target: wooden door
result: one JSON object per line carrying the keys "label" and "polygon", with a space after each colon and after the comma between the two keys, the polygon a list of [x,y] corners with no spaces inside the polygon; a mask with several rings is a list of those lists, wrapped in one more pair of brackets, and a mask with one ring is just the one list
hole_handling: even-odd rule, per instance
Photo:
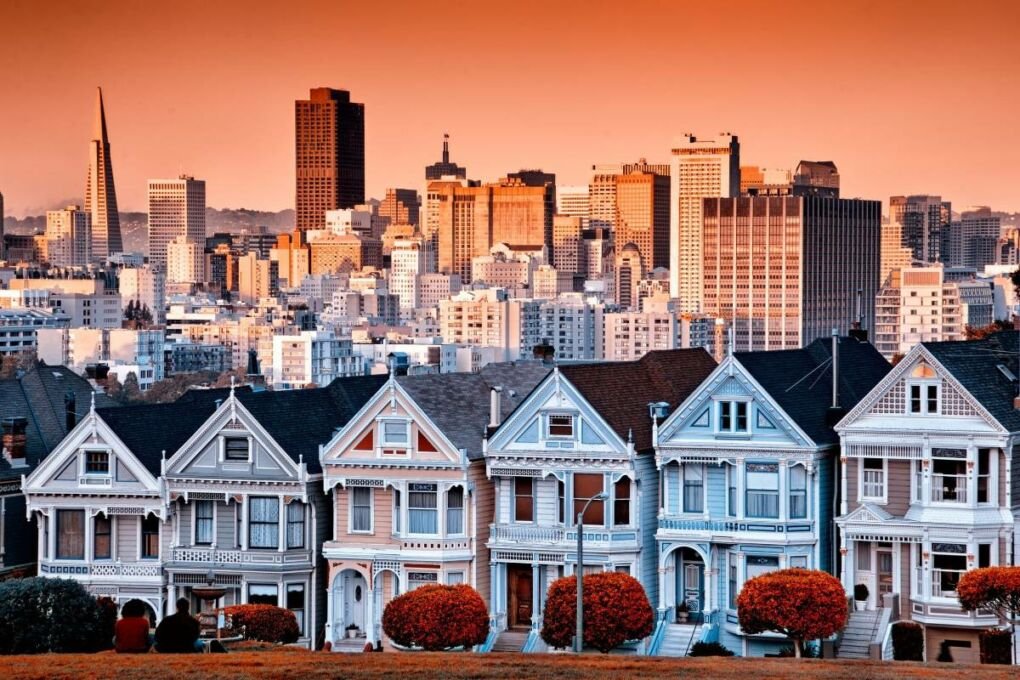
{"label": "wooden door", "polygon": [[519,626],[530,626],[532,618],[532,572],[530,566],[509,566],[509,577],[508,581],[509,593],[509,610],[508,615],[510,627]]}

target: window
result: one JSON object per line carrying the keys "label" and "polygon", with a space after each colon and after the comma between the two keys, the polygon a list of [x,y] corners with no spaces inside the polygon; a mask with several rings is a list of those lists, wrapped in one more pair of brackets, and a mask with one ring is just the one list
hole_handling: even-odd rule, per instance
{"label": "window", "polygon": [[159,517],[149,514],[142,519],[141,526],[141,559],[158,559],[159,555],[159,543],[161,523]]}
{"label": "window", "polygon": [[410,441],[409,432],[409,422],[401,420],[384,420],[381,427],[382,433],[382,445],[388,447],[407,447]]}
{"label": "window", "polygon": [[514,480],[514,492],[513,521],[518,522],[534,522],[534,479],[525,477],[516,477]]}
{"label": "window", "polygon": [[885,500],[885,461],[881,458],[862,458],[861,493],[861,498]]}
{"label": "window", "polygon": [[411,534],[437,534],[437,484],[411,483],[409,487],[408,498],[408,529]]}
{"label": "window", "polygon": [[931,465],[931,486],[932,502],[938,502],[967,503],[966,449],[933,449]]}
{"label": "window", "polygon": [[856,546],[856,569],[860,571],[871,571],[871,546],[870,542],[858,542]]}
{"label": "window", "polygon": [[558,494],[558,504],[557,513],[558,521],[561,525],[565,523],[565,482],[561,480],[557,480]]}
{"label": "window", "polygon": [[400,534],[402,523],[401,498],[401,492],[396,489],[393,490],[394,508],[394,530],[396,534]]}
{"label": "window", "polygon": [[737,558],[734,553],[728,553],[728,605],[730,610],[736,610],[736,601],[738,593],[737,585],[738,581],[738,571]]}
{"label": "window", "polygon": [[991,458],[989,449],[978,449],[978,456],[977,497],[977,503],[988,503],[990,499],[989,495],[990,465]]}
{"label": "window", "polygon": [[351,514],[351,532],[368,533],[372,532],[372,489],[367,487],[351,487],[350,492]]}
{"label": "window", "polygon": [[779,556],[774,556],[748,555],[746,558],[746,564],[745,583],[753,578],[773,571],[779,569]]}
{"label": "window", "polygon": [[456,585],[460,584],[464,582],[464,572],[460,571],[456,571],[447,573],[447,585]]}
{"label": "window", "polygon": [[992,566],[991,559],[991,554],[992,544],[986,543],[978,544],[978,568],[984,568]]}
{"label": "window", "polygon": [[574,420],[572,415],[554,414],[548,416],[548,437],[573,437],[574,431]]}
{"label": "window", "polygon": [[789,468],[789,518],[800,519],[806,518],[807,514],[807,470],[802,466],[796,465]]}
{"label": "window", "polygon": [[296,501],[291,503],[287,507],[287,548],[304,548],[305,505]]}
{"label": "window", "polygon": [[956,598],[956,590],[959,580],[967,569],[966,544],[932,544],[932,574],[931,578],[932,590],[932,596]]}
{"label": "window", "polygon": [[613,522],[615,526],[625,526],[630,524],[631,479],[623,478],[615,483],[614,488],[614,511]]}
{"label": "window", "polygon": [[196,545],[210,545],[213,540],[214,514],[214,508],[213,501],[207,500],[200,500],[195,502],[194,506],[195,510],[195,537],[194,541]]}
{"label": "window", "polygon": [[[574,474],[573,513],[575,519],[590,499],[604,492],[604,476],[599,474]],[[604,525],[604,501],[592,501],[583,517],[584,523],[590,525]]]}
{"label": "window", "polygon": [[94,536],[93,555],[94,559],[110,559],[112,555],[111,546],[111,540],[112,528],[111,519],[103,514],[95,516],[94,523]]}
{"label": "window", "polygon": [[249,548],[263,548],[276,549],[279,545],[279,499],[270,497],[251,497],[249,501]]}
{"label": "window", "polygon": [[736,481],[737,477],[737,468],[733,466],[727,466],[726,472],[727,482],[727,515],[733,517],[737,515],[737,509],[736,505],[737,497]]}
{"label": "window", "polygon": [[274,606],[279,606],[278,591],[277,585],[273,584],[249,584],[248,591],[248,604],[266,604]]}
{"label": "window", "polygon": [[778,484],[778,463],[747,463],[746,468],[746,490],[745,513],[748,518],[778,518],[779,514],[778,507],[779,503]]}
{"label": "window", "polygon": [[698,464],[684,464],[681,469],[683,476],[683,512],[699,513],[703,511],[704,487],[704,469],[702,465]]}
{"label": "window", "polygon": [[909,412],[913,414],[937,414],[939,411],[939,386],[936,384],[926,383],[918,384],[916,383],[909,386]]}
{"label": "window", "polygon": [[224,459],[228,461],[249,461],[250,457],[249,448],[249,439],[245,437],[227,437],[224,441]]}
{"label": "window", "polygon": [[447,535],[459,535],[464,533],[464,489],[461,487],[452,487],[447,494],[446,529]]}
{"label": "window", "polygon": [[808,556],[791,556],[789,559],[789,566],[792,568],[797,568],[808,569]]}
{"label": "window", "polygon": [[85,454],[85,473],[89,475],[108,475],[110,472],[109,459],[109,454],[104,451],[87,451]]}
{"label": "window", "polygon": [[286,608],[294,613],[297,620],[300,633],[303,635],[305,630],[304,616],[305,604],[305,589],[304,584],[286,584]]}
{"label": "window", "polygon": [[408,572],[408,591],[412,591],[419,587],[426,585],[434,585],[438,583],[438,574],[435,572]]}

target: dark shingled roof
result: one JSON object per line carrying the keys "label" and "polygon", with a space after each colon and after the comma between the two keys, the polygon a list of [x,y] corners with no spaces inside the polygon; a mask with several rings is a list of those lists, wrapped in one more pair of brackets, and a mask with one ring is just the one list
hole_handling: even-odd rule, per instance
{"label": "dark shingled roof", "polygon": [[[817,444],[838,443],[838,436],[831,427],[828,411],[831,404],[832,380],[831,339],[818,339],[803,349],[760,352],[740,352],[733,354],[736,359],[811,439]],[[891,367],[872,345],[847,337],[839,337],[839,403],[845,413],[851,409],[883,379]]]}
{"label": "dark shingled roof", "polygon": [[646,451],[652,449],[652,430],[648,407],[651,402],[667,402],[671,413],[716,369],[716,362],[703,348],[651,351],[636,361],[563,365],[559,370],[625,442],[631,430],[636,451]]}
{"label": "dark shingled roof", "polygon": [[932,343],[923,343],[925,347],[1002,426],[1012,432],[1020,432],[1020,412],[1013,408],[1013,400],[1017,393],[1017,385],[1004,375],[998,366],[1003,365],[1015,376],[1020,375],[1020,338],[1017,331],[1001,331],[981,340]]}
{"label": "dark shingled roof", "polygon": [[215,410],[216,406],[213,400],[180,403],[134,405],[113,409],[101,409],[96,412],[132,452],[139,461],[149,472],[158,477],[161,471],[161,462],[164,452],[167,458],[171,457],[197,430]]}
{"label": "dark shingled roof", "polygon": [[398,383],[453,444],[459,449],[465,449],[470,460],[482,459],[482,444],[490,419],[490,392],[493,387],[502,387],[501,406],[501,422],[507,418],[528,395],[552,370],[551,366],[535,361],[486,364],[478,373],[458,373],[405,376],[396,378]]}
{"label": "dark shingled roof", "polygon": [[[31,470],[54,449],[67,434],[65,406],[65,397],[69,392],[74,394],[76,415],[79,421],[88,413],[94,389],[88,381],[65,366],[49,366],[41,362],[34,366],[20,377],[0,380],[0,418],[23,417],[28,421],[26,432],[26,462]],[[7,462],[0,457],[0,478],[26,473],[24,468],[12,470]],[[95,393],[96,407],[115,406],[115,402],[102,393]]]}

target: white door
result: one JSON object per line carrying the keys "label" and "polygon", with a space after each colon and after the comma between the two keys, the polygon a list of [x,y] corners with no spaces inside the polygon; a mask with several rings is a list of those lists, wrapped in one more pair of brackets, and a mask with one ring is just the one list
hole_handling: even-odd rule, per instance
{"label": "white door", "polygon": [[347,572],[344,577],[344,617],[342,634],[346,635],[346,628],[353,623],[361,631],[365,631],[365,607],[368,591],[366,582],[362,575],[354,572]]}

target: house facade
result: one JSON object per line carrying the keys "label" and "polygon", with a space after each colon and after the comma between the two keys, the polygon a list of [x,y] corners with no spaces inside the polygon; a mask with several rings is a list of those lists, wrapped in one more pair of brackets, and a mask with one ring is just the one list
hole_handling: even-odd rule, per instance
{"label": "house facade", "polygon": [[926,343],[915,346],[868,396],[840,422],[842,501],[836,523],[840,531],[841,577],[848,594],[860,583],[869,588],[868,609],[882,609],[884,594],[898,594],[899,618],[924,625],[928,661],[945,651],[956,661],[978,662],[978,632],[998,623],[990,612],[963,612],[956,596],[956,585],[966,570],[1011,563],[1018,500],[1014,458],[1020,432],[1020,413],[1017,409],[1017,341],[1015,333],[998,333],[982,341]]}
{"label": "house facade", "polygon": [[[583,511],[584,571],[622,571],[639,579],[654,607],[660,594],[654,535],[655,515],[658,504],[658,479],[652,454],[650,402],[681,399],[709,373],[716,363],[701,349],[652,352],[639,361],[562,366],[548,376],[486,442],[485,471],[495,490],[495,511],[488,541],[491,573],[490,612],[495,630],[517,650],[540,651],[546,647],[539,637],[546,594],[551,581],[577,572],[577,515]],[[606,500],[591,500],[604,494]]]}
{"label": "house facade", "polygon": [[395,596],[425,584],[469,584],[488,600],[491,581],[486,543],[493,512],[493,488],[484,475],[483,438],[489,426],[507,416],[551,369],[538,362],[515,364],[491,364],[474,374],[448,374],[392,377],[321,451],[324,487],[333,502],[332,534],[322,547],[328,565],[326,638],[336,650],[361,651],[365,645],[389,644],[381,628],[384,607]]}
{"label": "house facade", "polygon": [[[837,375],[838,389],[834,395],[832,341],[817,341],[801,350],[731,354],[656,430],[656,461],[662,490],[655,537],[657,544],[661,641],[653,641],[653,653],[683,654],[696,639],[719,642],[741,656],[772,654],[790,643],[785,637],[769,633],[753,636],[742,633],[737,616],[736,599],[745,581],[767,572],[792,567],[832,571],[835,562],[832,525],[838,440],[831,426],[884,376],[889,365],[870,345],[840,337]],[[676,638],[684,644],[669,646]]]}

